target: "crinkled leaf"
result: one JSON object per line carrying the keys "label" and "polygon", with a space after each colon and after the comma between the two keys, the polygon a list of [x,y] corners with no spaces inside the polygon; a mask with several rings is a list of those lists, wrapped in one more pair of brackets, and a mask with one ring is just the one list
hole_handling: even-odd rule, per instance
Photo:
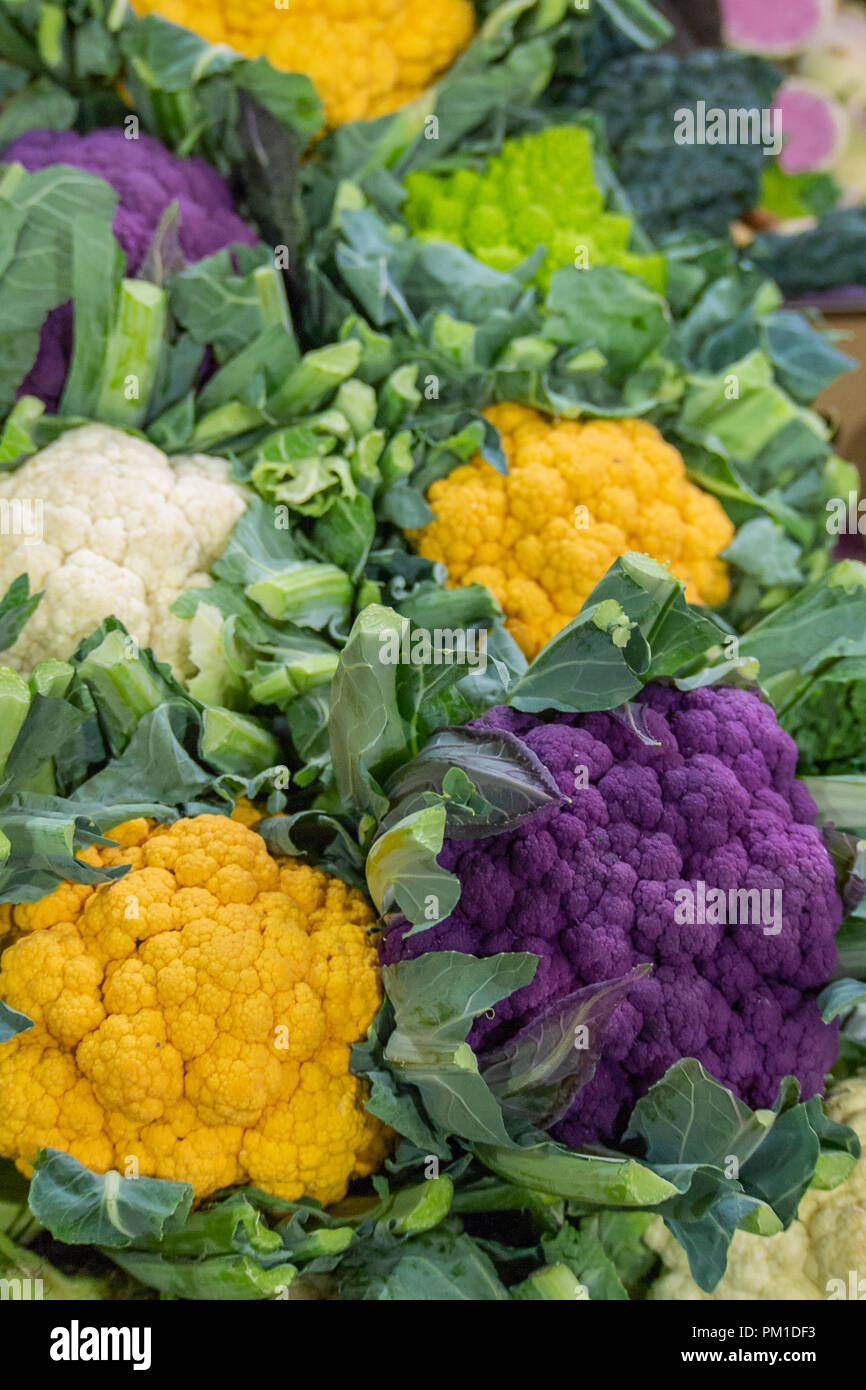
{"label": "crinkled leaf", "polygon": [[469,1236],[449,1230],[436,1230],[415,1237],[408,1243],[397,1238],[377,1247],[357,1247],[344,1258],[336,1274],[341,1296],[344,1300],[379,1301],[509,1301],[509,1294],[497,1276],[493,1262]]}

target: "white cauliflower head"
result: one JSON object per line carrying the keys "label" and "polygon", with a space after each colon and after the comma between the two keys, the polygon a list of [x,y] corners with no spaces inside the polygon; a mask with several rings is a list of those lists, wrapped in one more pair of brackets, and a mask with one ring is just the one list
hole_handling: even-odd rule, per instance
{"label": "white cauliflower head", "polygon": [[227,461],[202,455],[171,459],[150,443],[112,427],[94,424],[69,431],[10,474],[0,476],[0,597],[19,574],[28,573],[32,591],[44,590],[43,598],[18,640],[2,657],[3,663],[25,673],[46,656],[65,657],[108,616],[118,617],[140,646],[149,646],[183,678],[195,669],[189,658],[189,622],[172,614],[168,608],[186,587],[207,585],[209,570],[223,550],[233,527],[248,505],[245,490],[231,480]]}
{"label": "white cauliflower head", "polygon": [[690,1276],[686,1254],[657,1217],[643,1238],[661,1256],[665,1268],[648,1295],[654,1300],[729,1301],[823,1301],[831,1297],[850,1298],[854,1289],[866,1297],[866,1072],[836,1084],[827,1098],[826,1110],[831,1119],[850,1126],[858,1135],[864,1151],[845,1183],[829,1191],[810,1189],[801,1200],[798,1216],[789,1229],[769,1238],[737,1231],[730,1246],[726,1273],[712,1293],[703,1292]]}

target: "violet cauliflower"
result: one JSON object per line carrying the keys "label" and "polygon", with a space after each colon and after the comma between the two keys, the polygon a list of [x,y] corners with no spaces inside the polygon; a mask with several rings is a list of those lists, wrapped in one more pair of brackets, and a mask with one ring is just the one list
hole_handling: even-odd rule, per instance
{"label": "violet cauliflower", "polygon": [[[134,277],[140,270],[164,212],[174,202],[178,207],[178,242],[186,260],[191,264],[235,243],[254,246],[258,238],[234,211],[229,190],[221,176],[200,157],[180,159],[149,134],[128,140],[120,128],[95,130],[83,135],[67,130],[31,130],[11,142],[0,155],[4,163],[19,162],[29,173],[57,164],[70,165],[101,177],[120,195],[112,229],[127,258],[126,274]],[[19,395],[32,394],[43,400],[50,409],[55,409],[62,393],[72,351],[73,317],[71,306],[64,305],[50,312],[42,329],[38,358],[19,389]]]}
{"label": "violet cauliflower", "polygon": [[[619,1140],[636,1100],[679,1059],[690,1055],[753,1108],[772,1105],[785,1074],[798,1076],[804,1098],[822,1091],[824,1077],[837,1056],[837,1027],[823,1024],[815,996],[836,965],[835,935],[842,915],[831,859],[815,826],[815,804],[795,776],[797,749],[768,706],[752,691],[717,686],[687,692],[650,684],[640,694],[646,730],[659,744],[646,744],[615,712],[537,717],[501,705],[488,711],[476,724],[518,735],[553,775],[565,799],[560,806],[542,810],[521,827],[483,839],[446,840],[438,862],[458,876],[462,889],[458,906],[446,921],[404,939],[405,922],[390,927],[380,949],[385,964],[442,949],[482,956],[528,950],[540,957],[535,979],[476,1022],[468,1039],[478,1053],[506,1041],[551,1003],[582,986],[622,976],[638,963],[651,962],[654,969],[632,986],[608,1025],[598,1069],[551,1133],[569,1146]],[[686,889],[697,897],[712,890],[756,889],[781,892],[779,923],[682,921]],[[695,917],[723,915],[706,909]]]}

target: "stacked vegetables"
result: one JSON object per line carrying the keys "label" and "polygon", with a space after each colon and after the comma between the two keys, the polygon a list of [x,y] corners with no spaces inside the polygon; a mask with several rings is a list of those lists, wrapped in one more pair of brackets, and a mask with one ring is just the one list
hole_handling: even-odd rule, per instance
{"label": "stacked vegetables", "polygon": [[304,8],[238,18],[237,8],[142,3],[53,10],[1,3],[0,309],[12,330],[0,377],[0,1270],[43,1271],[51,1298],[95,1297],[571,1300],[643,1297],[664,1260],[655,1298],[735,1289],[742,1242],[802,1244],[802,1230],[856,1201],[861,1165],[853,1074],[866,1063],[851,1017],[864,997],[862,679],[864,568],[832,561],[826,504],[857,486],[810,402],[848,362],[728,240],[718,223],[756,173],[739,155],[727,195],[706,187],[700,233],[669,227],[649,196],[626,197],[628,136],[598,119],[619,65],[644,64],[660,84],[705,70],[758,91],[771,76],[760,60],[636,54],[668,31],[643,0],[582,13],[560,4]]}

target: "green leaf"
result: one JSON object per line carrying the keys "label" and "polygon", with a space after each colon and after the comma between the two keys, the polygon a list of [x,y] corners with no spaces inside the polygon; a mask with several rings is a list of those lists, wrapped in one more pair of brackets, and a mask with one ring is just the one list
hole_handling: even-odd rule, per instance
{"label": "green leaf", "polygon": [[285,1298],[298,1273],[296,1265],[286,1262],[263,1269],[251,1256],[241,1254],[213,1255],[197,1261],[170,1262],[160,1253],[133,1250],[110,1252],[114,1262],[137,1280],[170,1298],[197,1300],[242,1301]]}
{"label": "green leaf", "polygon": [[49,1148],[41,1151],[36,1163],[30,1190],[30,1205],[34,1214],[56,1239],[71,1244],[100,1245],[119,1250],[146,1236],[157,1236],[186,1218],[191,1208],[193,1193],[190,1184],[141,1177],[133,1179],[123,1178],[116,1170],[101,1175],[92,1172],[68,1154]]}
{"label": "green leaf", "polygon": [[[434,795],[446,797],[444,805],[448,835],[453,838],[481,836],[522,824],[543,808],[561,803],[562,796],[552,775],[519,738],[504,731],[464,727],[442,729],[432,735],[420,753],[400,768],[389,780],[385,789],[393,808],[401,816],[421,799]],[[446,796],[445,780],[459,768],[481,801],[459,803]]]}
{"label": "green leaf", "polygon": [[474,1152],[483,1164],[509,1182],[581,1203],[625,1207],[655,1206],[677,1194],[677,1188],[673,1183],[636,1159],[615,1155],[603,1156],[570,1150],[552,1141],[527,1147],[499,1147],[483,1143],[474,1145]]}
{"label": "green leaf", "polygon": [[389,1201],[385,1211],[377,1220],[396,1234],[415,1235],[432,1229],[445,1219],[450,1211],[454,1192],[454,1183],[450,1177],[444,1174],[395,1193]]}
{"label": "green leaf", "polygon": [[590,1297],[584,1284],[579,1281],[568,1264],[549,1264],[543,1268],[535,1271],[523,1281],[510,1289],[511,1298],[518,1301],[570,1301],[584,1299]]}
{"label": "green leaf", "polygon": [[331,623],[342,624],[348,620],[351,610],[354,590],[349,576],[336,565],[319,563],[312,561],[300,561],[286,564],[281,574],[261,580],[247,586],[244,592],[251,601],[259,605],[270,618],[295,623],[302,627],[322,628]]}
{"label": "green leaf", "polygon": [[31,693],[27,682],[9,667],[0,667],[0,780],[6,774],[8,761],[17,741],[28,718],[31,705]]}
{"label": "green leaf", "polygon": [[42,591],[31,596],[29,575],[23,574],[14,579],[0,602],[0,652],[7,651],[14,644],[42,598]]}
{"label": "green leaf", "polygon": [[209,43],[188,29],[182,28],[159,15],[151,14],[140,18],[122,37],[122,46],[139,77],[149,85],[165,92],[181,92],[207,77],[228,72],[238,61],[238,54],[227,45]]}
{"label": "green leaf", "polygon": [[26,87],[4,101],[0,124],[0,151],[28,131],[40,129],[67,130],[74,124],[78,104],[71,95],[45,75],[29,83]]}
{"label": "green leaf", "polygon": [[368,854],[365,871],[368,890],[381,915],[396,905],[408,921],[418,926],[428,927],[448,917],[460,898],[460,883],[456,876],[438,866],[437,857],[443,845],[446,815],[444,806],[436,806],[415,812],[390,825],[373,843]]}
{"label": "green leaf", "polygon": [[330,558],[332,562],[347,572],[353,584],[359,580],[376,533],[376,518],[371,500],[365,494],[357,493],[353,496],[342,496],[333,501],[325,514],[317,519],[312,529],[312,540],[319,554]]}
{"label": "green leaf", "polygon": [[642,48],[653,48],[668,41],[672,36],[674,31],[672,25],[646,0],[599,0],[599,5],[608,20],[635,44]]}
{"label": "green leaf", "polygon": [[384,1247],[356,1248],[348,1252],[336,1273],[341,1299],[367,1301],[508,1301],[509,1294],[497,1276],[492,1260],[468,1236],[448,1230],[436,1230],[417,1236],[407,1243],[396,1240]]}
{"label": "green leaf", "polygon": [[743,524],[732,541],[721,554],[723,559],[757,580],[759,584],[769,587],[777,585],[800,584],[803,578],[799,563],[800,547],[786,536],[782,528],[767,517],[753,519]]}
{"label": "green leaf", "polygon": [[212,786],[212,777],[185,748],[186,741],[197,743],[200,717],[191,704],[173,698],[143,716],[123,753],[77,788],[70,799],[73,803],[93,799],[120,802],[127,799],[156,800],[168,805],[182,805],[196,802]]}
{"label": "green leaf", "polygon": [[0,414],[12,405],[17,389],[36,358],[41,327],[47,313],[70,298],[73,291],[73,262],[69,254],[70,230],[83,214],[110,226],[118,197],[105,181],[85,172],[61,164],[36,172],[26,174],[20,166],[10,166],[0,178],[0,320],[4,325],[4,340],[0,352]]}
{"label": "green leaf", "polygon": [[546,1258],[551,1263],[560,1259],[587,1290],[587,1296],[594,1301],[628,1301],[628,1294],[620,1278],[615,1264],[604,1248],[601,1242],[589,1229],[579,1228],[566,1223],[555,1236],[542,1237],[542,1248]]}
{"label": "green leaf", "polygon": [[627,976],[584,987],[547,1007],[505,1044],[483,1055],[482,1076],[499,1101],[506,1119],[522,1128],[534,1125],[548,1130],[570,1107],[579,1090],[592,1079],[604,1045],[605,1032],[610,1019],[634,983],[649,972],[650,966],[637,966]]}
{"label": "green leaf", "polygon": [[[244,349],[266,327],[260,295],[257,272],[261,267],[272,265],[272,254],[263,245],[253,248],[243,247],[218,252],[170,277],[168,283],[171,311],[199,345],[213,347],[221,363]],[[241,268],[235,270],[235,259]]]}
{"label": "green leaf", "polygon": [[641,1140],[645,1144],[647,1161],[654,1165],[682,1167],[698,1164],[722,1165],[731,1156],[744,1164],[765,1138],[774,1118],[772,1111],[754,1111],[706,1072],[695,1058],[686,1058],[674,1065],[634,1106],[624,1140]]}
{"label": "green leaf", "polygon": [[835,981],[823,989],[818,996],[817,1002],[825,1023],[829,1023],[853,1007],[866,1001],[866,983],[853,979],[843,979]]}
{"label": "green leaf", "polygon": [[[122,277],[126,267],[126,257],[115,237],[111,224],[97,214],[82,213],[75,219],[71,231],[72,286],[74,307],[74,346],[59,409],[64,415],[100,418],[104,367],[109,341],[115,326]],[[122,414],[109,417],[107,423],[122,422]],[[93,275],[93,264],[100,264],[100,276]],[[146,371],[151,364],[143,363]]]}
{"label": "green leaf", "polygon": [[508,700],[516,709],[528,712],[539,712],[550,709],[580,712],[608,709],[633,697],[641,687],[641,679],[630,669],[625,654],[608,633],[594,623],[595,605],[585,606],[577,617],[551,639],[512,688]]}
{"label": "green leaf", "polygon": [[383,1056],[402,1082],[417,1087],[430,1117],[443,1135],[454,1134],[466,1140],[506,1145],[510,1144],[498,1103],[479,1074],[477,1061],[465,1040],[474,1018],[533,979],[538,959],[530,954],[498,955],[481,960],[454,952],[438,952],[383,968],[383,982],[395,1014],[395,1024]]}
{"label": "green leaf", "polygon": [[357,618],[341,656],[332,684],[330,729],[332,762],[341,803],[346,810],[370,811],[380,818],[388,810],[388,802],[376,780],[379,770],[397,763],[405,754],[407,743],[403,722],[397,710],[397,665],[382,658],[388,646],[409,624],[392,610],[376,604],[369,604]]}
{"label": "green leaf", "polygon": [[313,82],[305,74],[278,71],[263,57],[245,60],[237,66],[236,79],[238,86],[244,89],[281,122],[298,133],[304,143],[321,129],[324,119],[322,104]]}
{"label": "green leaf", "polygon": [[551,640],[512,687],[507,701],[518,709],[536,713],[551,708],[571,712],[611,709],[631,699],[645,681],[670,674],[699,659],[724,636],[723,629],[700,610],[685,603],[682,582],[648,556],[629,552],[618,559],[592,592],[576,617]]}
{"label": "green leaf", "polygon": [[14,1037],[31,1029],[34,1025],[33,1021],[23,1014],[11,1008],[0,1000],[0,1044],[8,1042]]}
{"label": "green leaf", "polygon": [[620,380],[627,374],[636,370],[652,352],[664,344],[671,330],[664,299],[648,287],[644,281],[613,266],[596,266],[583,271],[569,267],[554,271],[545,307],[548,313],[546,334],[553,341],[567,344],[572,353],[592,348],[601,352],[613,380]]}

